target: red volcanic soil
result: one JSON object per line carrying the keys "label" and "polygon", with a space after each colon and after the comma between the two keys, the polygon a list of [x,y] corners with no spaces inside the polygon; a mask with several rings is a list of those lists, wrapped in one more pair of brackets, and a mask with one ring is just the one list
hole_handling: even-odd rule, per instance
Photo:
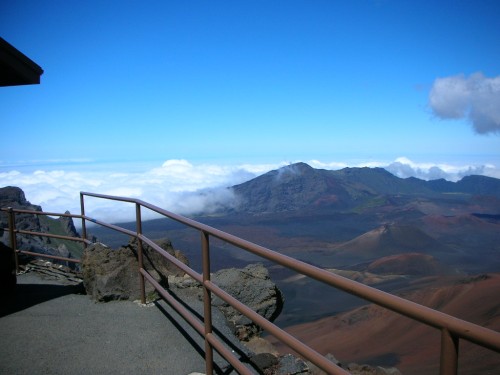
{"label": "red volcanic soil", "polygon": [[399,254],[380,258],[369,264],[365,271],[380,274],[414,275],[432,275],[445,274],[445,267],[441,266],[437,259],[430,255],[418,253],[407,253],[405,254]]}
{"label": "red volcanic soil", "polygon": [[[416,322],[385,309],[374,305],[367,305],[351,311],[309,323],[289,327],[285,330],[322,354],[331,353],[344,364],[352,362],[384,366],[396,366],[404,375],[421,374],[439,374],[440,334],[438,330]],[[475,277],[463,278],[451,277],[439,279],[432,286],[409,292],[403,297],[448,314],[483,326],[496,331],[500,331],[500,274],[491,274]],[[497,374],[500,367],[500,354],[460,340],[459,374]],[[280,352],[287,353],[289,349],[270,338]]]}
{"label": "red volcanic soil", "polygon": [[428,215],[422,218],[423,226],[426,232],[439,236],[448,235],[460,235],[466,232],[484,235],[493,232],[497,234],[500,226],[498,224],[489,222],[470,214],[466,214],[462,215],[451,216],[433,215]]}
{"label": "red volcanic soil", "polygon": [[342,244],[333,250],[336,258],[341,259],[369,260],[392,255],[404,253],[420,253],[435,254],[450,251],[446,247],[416,227],[404,225],[392,225],[384,225],[378,228],[365,233],[362,235]]}

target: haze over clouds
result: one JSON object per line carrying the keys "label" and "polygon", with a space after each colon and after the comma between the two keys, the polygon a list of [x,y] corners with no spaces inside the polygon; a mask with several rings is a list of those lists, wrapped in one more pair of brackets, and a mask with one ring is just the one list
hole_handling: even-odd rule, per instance
{"label": "haze over clouds", "polygon": [[475,131],[481,134],[500,132],[500,76],[490,78],[485,77],[482,73],[478,72],[467,77],[463,74],[443,78],[439,78],[435,80],[429,96],[429,103],[434,114],[438,117],[444,119],[466,119],[472,124]]}
{"label": "haze over clouds", "polygon": [[[138,198],[179,214],[190,215],[202,212],[209,213],[221,207],[230,207],[236,203],[231,191],[228,187],[244,182],[268,171],[282,167],[290,163],[228,165],[214,164],[193,164],[186,160],[171,159],[164,162],[161,166],[135,172],[125,172],[127,166],[115,169],[114,173],[109,170],[94,171],[91,167],[87,170],[80,167],[78,171],[60,169],[56,170],[8,171],[0,173],[1,186],[18,186],[24,190],[26,197],[31,203],[39,205],[46,211],[80,213],[79,192],[85,191],[103,194]],[[305,161],[314,168],[335,170],[347,167],[383,167],[395,175],[404,178],[412,176],[424,179],[444,178],[455,181],[466,175],[479,174],[500,177],[500,172],[494,165],[461,165],[422,163],[413,162],[407,158],[402,157],[390,162],[376,161],[356,163],[338,162],[323,162],[316,160]],[[130,204],[97,199],[89,197],[86,201],[86,213],[93,218],[114,222],[134,220],[135,208]],[[146,211],[143,215],[145,219],[155,218],[154,214]]]}

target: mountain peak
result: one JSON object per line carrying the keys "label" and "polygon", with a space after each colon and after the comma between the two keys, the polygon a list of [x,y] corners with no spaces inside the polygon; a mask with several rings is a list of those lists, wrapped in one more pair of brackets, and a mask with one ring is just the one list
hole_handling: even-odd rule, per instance
{"label": "mountain peak", "polygon": [[290,172],[297,174],[303,174],[314,170],[314,168],[307,164],[303,162],[300,162],[296,163],[290,164],[279,169],[279,171]]}

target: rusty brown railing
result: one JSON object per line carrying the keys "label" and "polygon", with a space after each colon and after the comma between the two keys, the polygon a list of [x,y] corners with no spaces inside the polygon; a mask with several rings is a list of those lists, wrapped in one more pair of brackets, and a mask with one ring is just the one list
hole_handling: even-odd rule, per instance
{"label": "rusty brown railing", "polygon": [[16,214],[27,214],[49,216],[67,217],[76,218],[82,218],[81,215],[67,214],[20,209],[15,209],[11,207],[1,208],[0,210],[6,212],[8,216],[9,237],[10,247],[14,250],[14,254],[16,271],[19,272],[19,267],[18,254],[24,254],[39,257],[75,263],[80,263],[79,259],[58,256],[27,251],[17,248],[17,243],[16,234],[22,234],[32,236],[55,238],[60,239],[78,242],[81,242],[84,247],[92,242],[83,237],[84,238],[52,234],[51,233],[31,231],[16,229],[15,220]]}
{"label": "rusty brown railing", "polygon": [[[441,331],[440,375],[456,375],[458,370],[459,339],[465,340],[500,353],[500,333],[454,317],[340,276],[279,253],[182,216],[170,212],[138,199],[84,192],[80,192],[81,215],[66,215],[82,219],[82,242],[87,243],[86,220],[134,237],[138,239],[139,270],[142,294],[141,299],[145,302],[145,281],[151,283],[154,287],[172,307],[205,338],[205,351],[206,373],[211,375],[213,371],[213,349],[218,351],[240,374],[251,374],[250,370],[212,334],[211,297],[213,293],[239,311],[296,352],[329,374],[348,374],[347,371],[337,366],[323,356],[264,318],[217,286],[210,279],[210,237],[218,239],[331,286],[381,306]],[[161,248],[142,233],[141,206],[199,231],[202,256],[202,274],[197,273]],[[143,242],[147,244],[203,286],[204,317],[202,322],[182,305],[143,268],[142,253]],[[84,196],[131,203],[136,207],[136,232],[85,216]],[[55,217],[60,214],[47,214]],[[16,231],[25,235],[24,231]]]}

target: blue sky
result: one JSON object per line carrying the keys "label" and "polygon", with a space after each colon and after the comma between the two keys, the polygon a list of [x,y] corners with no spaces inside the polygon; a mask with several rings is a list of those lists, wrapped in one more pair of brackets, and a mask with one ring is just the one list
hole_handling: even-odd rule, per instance
{"label": "blue sky", "polygon": [[[72,201],[62,188],[46,177],[57,172],[69,183],[67,190],[89,188],[113,191],[135,184],[111,179],[110,175],[148,176],[162,174],[155,187],[160,191],[182,191],[233,183],[290,162],[303,161],[325,168],[366,165],[381,166],[397,164],[393,170],[430,178],[432,166],[455,179],[469,171],[500,177],[500,3],[496,1],[355,1],[48,1],[1,2],[0,8],[0,35],[44,68],[41,85],[0,88],[0,120],[3,142],[0,154],[0,185],[15,184],[29,190],[34,203],[50,206],[63,196]],[[144,186],[127,192],[153,199]],[[171,176],[176,165],[179,185],[170,185],[165,176]],[[81,182],[93,178],[95,186]]]}

